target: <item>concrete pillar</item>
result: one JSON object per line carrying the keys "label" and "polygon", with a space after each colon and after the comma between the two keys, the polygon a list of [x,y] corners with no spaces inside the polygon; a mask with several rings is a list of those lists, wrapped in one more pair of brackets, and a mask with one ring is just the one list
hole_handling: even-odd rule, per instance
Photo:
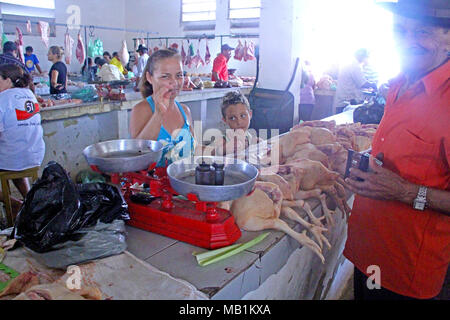
{"label": "concrete pillar", "polygon": [[301,60],[301,50],[303,37],[302,32],[306,28],[302,28],[302,15],[306,14],[305,10],[310,0],[281,0],[277,1],[269,0],[262,0],[262,5],[260,21],[260,74],[258,87],[262,88],[280,90],[285,90],[288,84],[294,69],[296,58],[299,56],[300,60],[295,79],[290,88],[290,92],[294,95],[295,99],[293,124],[298,123],[298,106],[300,102]]}

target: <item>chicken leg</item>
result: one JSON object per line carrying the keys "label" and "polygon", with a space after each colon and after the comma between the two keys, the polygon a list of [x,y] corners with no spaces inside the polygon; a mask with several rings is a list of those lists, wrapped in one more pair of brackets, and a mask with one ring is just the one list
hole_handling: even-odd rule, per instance
{"label": "chicken leg", "polygon": [[[298,222],[310,231],[316,239],[321,249],[323,246],[323,242],[329,247],[327,248],[331,248],[331,245],[328,240],[322,233],[327,231],[327,229],[323,227],[309,223],[300,217],[296,211],[289,207],[285,206],[283,206],[281,210],[281,213],[286,217],[291,220]],[[324,216],[320,219],[325,218]]]}

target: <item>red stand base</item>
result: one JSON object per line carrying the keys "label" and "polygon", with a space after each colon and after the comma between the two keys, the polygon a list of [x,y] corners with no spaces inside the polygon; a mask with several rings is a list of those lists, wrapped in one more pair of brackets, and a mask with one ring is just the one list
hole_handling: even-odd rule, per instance
{"label": "red stand base", "polygon": [[173,208],[164,208],[163,199],[155,199],[152,203],[147,205],[135,203],[131,201],[127,201],[131,219],[127,223],[132,226],[149,231],[153,232],[197,246],[210,249],[214,249],[230,245],[237,241],[241,235],[241,231],[236,225],[233,216],[226,210],[218,208],[214,208],[213,222],[208,214],[197,210],[195,203],[184,200],[172,199],[173,204]]}
{"label": "red stand base", "polygon": [[[242,233],[235,223],[234,218],[229,211],[216,207],[217,203],[199,201],[196,195],[191,194],[187,195],[188,200],[174,199],[175,192],[171,187],[165,168],[155,168],[156,163],[150,166],[147,171],[116,174],[110,174],[111,182],[122,186],[123,195],[128,205],[130,219],[127,224],[138,228],[156,233],[201,247],[210,249],[214,249],[230,245],[237,241]],[[136,183],[141,184],[148,184],[151,196],[156,197],[150,204],[143,204],[134,202],[129,198],[133,192],[131,186]],[[94,171],[100,172],[96,166],[91,166]],[[147,175],[148,171],[155,171],[152,176]]]}

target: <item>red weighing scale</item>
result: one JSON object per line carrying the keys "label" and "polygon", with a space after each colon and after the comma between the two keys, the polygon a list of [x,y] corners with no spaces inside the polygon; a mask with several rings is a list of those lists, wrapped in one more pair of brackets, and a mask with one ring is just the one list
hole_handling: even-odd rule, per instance
{"label": "red weighing scale", "polygon": [[[197,157],[177,161],[164,168],[156,168],[156,163],[160,160],[164,147],[161,142],[141,139],[121,139],[102,142],[86,147],[83,152],[88,163],[94,171],[109,174],[112,183],[118,185],[127,203],[131,219],[127,223],[132,226],[205,248],[213,249],[231,245],[240,238],[241,232],[230,212],[217,206],[218,202],[233,200],[249,194],[253,190],[258,171],[256,167],[241,160],[218,157]],[[195,183],[191,178],[195,171]],[[211,163],[206,165],[205,160]],[[211,178],[215,179],[211,184]]]}
{"label": "red weighing scale", "polygon": [[[187,194],[187,199],[178,195],[172,188],[165,168],[156,168],[154,163],[146,171],[117,174],[109,174],[112,183],[120,185],[130,213],[130,220],[126,223],[134,227],[156,233],[204,248],[213,249],[231,245],[240,238],[241,232],[235,223],[234,217],[229,211],[217,207],[217,202],[201,202],[195,194]],[[148,193],[132,186],[137,184],[148,186]],[[92,165],[91,168],[95,171],[100,172],[96,166]]]}

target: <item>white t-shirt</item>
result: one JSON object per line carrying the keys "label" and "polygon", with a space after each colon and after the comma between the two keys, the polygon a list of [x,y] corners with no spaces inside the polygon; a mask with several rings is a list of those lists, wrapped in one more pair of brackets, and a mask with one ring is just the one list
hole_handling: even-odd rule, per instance
{"label": "white t-shirt", "polygon": [[39,105],[32,91],[27,88],[13,88],[0,92],[0,169],[4,170],[19,171],[38,166],[40,166],[43,160],[45,152],[45,144],[43,138],[43,130],[41,124],[41,117],[39,113]]}
{"label": "white t-shirt", "polygon": [[108,81],[125,80],[124,76],[116,66],[114,65],[109,64],[105,63],[100,69],[98,75],[102,80],[103,81]]}
{"label": "white t-shirt", "polygon": [[341,69],[339,73],[338,81],[335,99],[334,103],[336,107],[341,107],[345,106],[344,101],[348,102],[352,99],[359,101],[363,101],[364,97],[361,86],[368,81],[367,80],[364,75],[361,64],[360,65],[356,59],[354,59],[353,63]]}
{"label": "white t-shirt", "polygon": [[137,71],[137,77],[142,77],[143,72],[147,63],[149,57],[150,56],[146,53],[141,56],[140,56],[138,60]]}

